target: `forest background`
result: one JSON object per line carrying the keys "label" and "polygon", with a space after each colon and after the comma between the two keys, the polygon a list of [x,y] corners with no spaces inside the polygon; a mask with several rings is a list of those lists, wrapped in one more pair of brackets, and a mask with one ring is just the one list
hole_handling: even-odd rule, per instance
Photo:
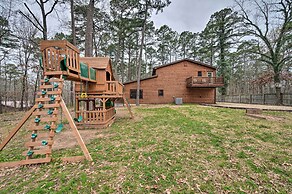
{"label": "forest background", "polygon": [[[165,64],[185,58],[196,60],[217,67],[217,75],[224,77],[224,87],[218,89],[218,98],[230,95],[257,95],[274,94],[276,98],[276,104],[283,104],[283,95],[292,95],[292,67],[291,63],[292,39],[292,4],[290,0],[234,0],[234,6],[225,8],[212,14],[204,30],[198,32],[186,31],[178,32],[165,25],[156,28],[151,16],[157,14],[157,18],[172,2],[168,0],[48,0],[2,0],[0,6],[0,114],[5,110],[3,105],[11,105],[23,109],[33,104],[41,75],[42,70],[39,64],[40,53],[39,48],[39,41],[43,39],[67,40],[76,45],[84,56],[109,56],[112,60],[113,67],[117,78],[122,82],[140,79],[151,76],[153,67]],[[73,83],[67,82],[64,89],[64,98],[68,104],[73,105],[74,101],[73,91]],[[47,32],[55,26],[61,26],[53,36]],[[50,18],[54,16],[54,23]]]}

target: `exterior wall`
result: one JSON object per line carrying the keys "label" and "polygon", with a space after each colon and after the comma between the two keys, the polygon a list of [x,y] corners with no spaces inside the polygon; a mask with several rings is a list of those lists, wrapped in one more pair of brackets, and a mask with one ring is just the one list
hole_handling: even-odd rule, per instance
{"label": "exterior wall", "polygon": [[[207,72],[213,72],[213,76],[217,76],[214,69],[192,63],[188,61],[182,61],[182,62],[168,66],[156,69],[156,74],[158,77],[141,81],[141,88],[143,91],[143,99],[140,99],[140,103],[145,104],[156,104],[170,103],[174,102],[174,97],[183,98],[183,103],[215,103],[216,88],[186,88],[186,79],[189,77],[198,75],[197,71],[202,71],[202,76],[207,78]],[[135,103],[135,99],[130,99],[130,89],[136,89],[136,82],[125,83],[125,94],[130,103]],[[158,96],[158,90],[164,90],[164,96]]]}

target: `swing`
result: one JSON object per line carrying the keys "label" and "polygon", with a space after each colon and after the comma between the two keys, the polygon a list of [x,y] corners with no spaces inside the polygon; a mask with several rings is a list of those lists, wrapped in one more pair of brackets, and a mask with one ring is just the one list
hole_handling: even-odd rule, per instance
{"label": "swing", "polygon": [[86,81],[86,92],[82,92],[82,88],[83,82],[81,81],[80,91],[81,95],[80,97],[82,98],[86,98],[89,96],[87,95],[88,89],[88,81]]}
{"label": "swing", "polygon": [[81,93],[81,97],[80,95],[81,98],[86,98],[87,97],[87,93]]}
{"label": "swing", "polygon": [[75,121],[79,123],[83,120],[83,117],[80,115],[78,118],[74,118],[74,122]]}

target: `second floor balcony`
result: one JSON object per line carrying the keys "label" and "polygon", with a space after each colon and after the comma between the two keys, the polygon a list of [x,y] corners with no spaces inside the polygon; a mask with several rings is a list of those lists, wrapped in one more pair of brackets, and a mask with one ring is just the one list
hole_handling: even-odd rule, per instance
{"label": "second floor balcony", "polygon": [[224,86],[224,84],[223,77],[197,77],[193,76],[186,79],[186,87],[191,88],[201,88],[220,87]]}

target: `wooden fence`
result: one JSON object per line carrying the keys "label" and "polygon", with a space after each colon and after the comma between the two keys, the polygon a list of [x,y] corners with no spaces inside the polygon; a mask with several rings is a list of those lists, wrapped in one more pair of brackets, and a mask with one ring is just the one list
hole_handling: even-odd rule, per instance
{"label": "wooden fence", "polygon": [[[261,104],[276,105],[277,100],[276,95],[275,93],[271,94],[258,94],[240,95],[217,95],[217,99],[216,97],[217,102],[227,102],[238,103],[257,104]],[[283,101],[283,105],[292,106],[292,93],[288,94],[282,94]]]}

